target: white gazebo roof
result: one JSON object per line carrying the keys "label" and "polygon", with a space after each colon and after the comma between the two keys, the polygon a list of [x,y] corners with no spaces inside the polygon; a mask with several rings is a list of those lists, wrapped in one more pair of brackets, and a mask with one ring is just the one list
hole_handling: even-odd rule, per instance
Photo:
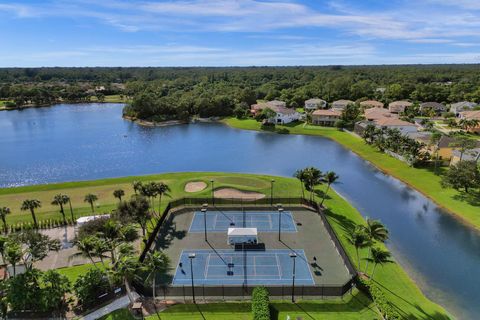
{"label": "white gazebo roof", "polygon": [[81,225],[90,221],[102,218],[107,218],[111,216],[109,214],[105,214],[103,215],[99,215],[87,216],[81,217],[76,220],[77,224],[77,225]]}
{"label": "white gazebo roof", "polygon": [[257,228],[228,228],[228,236],[257,236],[258,233]]}

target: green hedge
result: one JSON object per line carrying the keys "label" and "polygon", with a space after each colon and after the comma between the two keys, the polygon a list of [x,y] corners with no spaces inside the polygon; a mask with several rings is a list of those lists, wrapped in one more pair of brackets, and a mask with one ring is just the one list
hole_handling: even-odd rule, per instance
{"label": "green hedge", "polygon": [[367,280],[357,279],[357,284],[358,288],[368,294],[372,299],[376,305],[383,317],[390,320],[402,319],[401,315],[398,312],[395,308],[385,296],[383,292],[374,282]]}
{"label": "green hedge", "polygon": [[265,287],[257,287],[253,289],[252,298],[252,306],[253,320],[270,320],[269,293]]}

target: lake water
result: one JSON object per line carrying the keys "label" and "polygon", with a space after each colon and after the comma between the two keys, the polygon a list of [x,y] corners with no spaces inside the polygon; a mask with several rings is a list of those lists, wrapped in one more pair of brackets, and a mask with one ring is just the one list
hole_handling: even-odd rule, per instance
{"label": "lake water", "polygon": [[331,140],[311,136],[281,135],[233,129],[220,124],[201,124],[154,128],[142,127],[121,118],[122,105],[116,104],[60,105],[53,107],[0,112],[0,187],[12,186],[180,171],[218,171],[260,173],[276,175],[291,176],[295,170],[307,166],[315,166],[323,170],[334,170],[341,178],[334,188],[348,200],[365,216],[379,219],[387,225],[391,233],[389,244],[395,256],[431,299],[443,305],[460,319],[476,319],[480,313],[480,234],[443,212],[432,202],[397,180],[383,174],[354,154]]}

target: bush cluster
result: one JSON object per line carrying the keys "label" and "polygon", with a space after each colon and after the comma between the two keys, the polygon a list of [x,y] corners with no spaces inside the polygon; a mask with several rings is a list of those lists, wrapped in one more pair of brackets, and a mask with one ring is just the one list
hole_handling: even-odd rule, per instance
{"label": "bush cluster", "polygon": [[372,299],[376,305],[382,315],[386,319],[393,320],[398,319],[402,319],[401,315],[398,312],[392,304],[385,296],[383,292],[376,284],[371,281],[363,280],[358,278],[358,285],[359,289],[367,293]]}
{"label": "bush cluster", "polygon": [[252,298],[252,308],[253,320],[270,320],[269,295],[268,290],[264,287],[257,287],[253,289]]}
{"label": "bush cluster", "polygon": [[[67,225],[71,226],[75,225],[76,221],[72,221],[71,219],[66,219],[66,225],[62,218],[56,219],[50,219],[42,220],[38,222],[38,229],[47,229],[59,227]],[[8,231],[11,233],[25,231],[34,229],[34,222],[20,222],[18,223],[8,225]],[[0,233],[5,233],[4,229],[0,227]]]}

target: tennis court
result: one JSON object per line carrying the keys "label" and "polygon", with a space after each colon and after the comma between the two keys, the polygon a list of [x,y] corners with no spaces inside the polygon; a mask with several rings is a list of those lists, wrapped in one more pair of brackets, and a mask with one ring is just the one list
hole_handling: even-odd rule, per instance
{"label": "tennis court", "polygon": [[[250,211],[246,212],[238,211],[215,211],[206,213],[206,224],[208,232],[226,232],[230,227],[245,228],[257,228],[259,232],[277,232],[278,230],[279,219],[281,219],[281,232],[295,232],[297,231],[294,220],[291,213],[285,211],[281,214],[281,218],[279,217],[279,213],[275,211]],[[204,232],[204,214],[198,211],[194,213],[189,232]]]}
{"label": "tennis court", "polygon": [[[193,277],[196,285],[286,285],[292,284],[293,262],[293,258],[289,255],[294,251],[286,249],[259,251],[234,251],[233,249],[211,250],[185,250],[181,253],[173,281],[173,285],[191,285],[191,271],[189,254],[194,253],[196,257],[192,260],[193,266]],[[295,260],[296,265],[295,270],[295,283],[301,285],[313,285],[314,281],[305,254],[303,250],[294,250],[297,256]]]}

